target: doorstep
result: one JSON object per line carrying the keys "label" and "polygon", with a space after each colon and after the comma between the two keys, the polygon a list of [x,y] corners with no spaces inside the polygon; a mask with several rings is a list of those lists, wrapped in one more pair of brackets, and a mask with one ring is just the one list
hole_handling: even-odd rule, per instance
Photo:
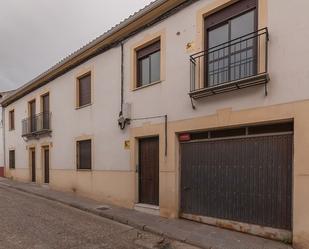
{"label": "doorstep", "polygon": [[175,240],[187,243],[201,248],[230,249],[293,249],[290,245],[238,232],[228,230],[191,221],[180,219],[169,219],[141,212],[131,209],[122,208],[106,204],[82,197],[72,192],[61,192],[50,189],[44,188],[38,185],[17,182],[0,177],[0,188],[13,189],[54,201],[106,218],[111,219],[117,222],[125,224],[138,229],[154,233]]}
{"label": "doorstep", "polygon": [[148,204],[139,203],[135,204],[134,209],[134,210],[145,213],[153,215],[160,216],[160,210],[159,206],[152,205]]}

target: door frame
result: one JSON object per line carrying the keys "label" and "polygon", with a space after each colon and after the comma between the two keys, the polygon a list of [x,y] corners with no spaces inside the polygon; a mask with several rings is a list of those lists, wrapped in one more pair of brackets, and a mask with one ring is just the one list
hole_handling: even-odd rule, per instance
{"label": "door frame", "polygon": [[[36,149],[33,145],[33,147],[29,147],[28,156],[29,160],[28,161],[29,165],[30,181],[30,182],[35,183],[37,182],[37,176],[36,172],[37,174],[36,159]],[[32,162],[33,164],[33,159],[32,154],[34,151],[34,173],[33,171]],[[33,172],[34,174],[34,182],[33,179]]]}
{"label": "door frame", "polygon": [[[50,167],[51,163],[50,165],[51,160],[50,156],[51,146],[47,145],[43,145],[42,147],[41,145],[41,159],[42,175],[42,183],[44,184],[49,184],[50,182]],[[48,159],[49,163],[49,182],[47,183],[45,181],[45,150],[48,150],[49,152],[49,161]]]}
{"label": "door frame", "polygon": [[[159,134],[155,134],[153,135],[146,136],[140,137],[136,137],[136,170],[135,168],[136,174],[136,204],[144,204],[140,200],[140,192],[141,188],[140,177],[140,141],[144,139],[146,139],[157,138],[158,140],[159,152],[158,150],[159,164],[158,170],[159,168],[158,190],[158,207],[160,207],[160,170],[161,166],[160,161],[161,155],[160,136]],[[145,204],[147,205],[151,205],[152,204]],[[154,206],[156,206],[157,205],[152,205]]]}

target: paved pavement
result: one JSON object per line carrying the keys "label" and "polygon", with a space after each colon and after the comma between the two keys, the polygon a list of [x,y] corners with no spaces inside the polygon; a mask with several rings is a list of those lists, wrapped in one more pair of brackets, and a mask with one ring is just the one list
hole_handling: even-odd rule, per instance
{"label": "paved pavement", "polygon": [[1,214],[0,223],[0,249],[24,249],[73,248],[93,249],[100,248],[120,249],[147,248],[160,248],[164,249],[171,248],[195,248],[185,244],[165,239],[161,236],[154,235],[144,231],[140,231],[129,226],[125,225],[61,204],[11,189],[0,187],[0,210]]}
{"label": "paved pavement", "polygon": [[[187,249],[191,249],[190,244],[201,248],[214,249],[291,249],[292,247],[283,243],[224,229],[180,219],[167,219],[123,208],[103,204],[80,196],[73,193],[65,193],[52,190],[48,188],[26,183],[20,183],[6,179],[0,177],[0,189],[3,188],[8,191],[17,190],[34,195],[42,197],[46,199],[53,200],[53,205],[58,205],[61,203],[76,208],[71,210],[79,209],[95,215],[110,219],[126,225],[129,225],[130,229],[135,228],[132,237],[127,232],[117,234],[117,239],[121,235],[121,240],[111,247],[106,246],[92,247],[91,244],[89,248],[133,248],[141,243],[148,244],[147,248],[160,248],[168,249],[172,248]],[[98,244],[101,238],[97,237],[89,239],[90,234],[77,230],[75,234],[81,234],[80,244],[84,240],[95,240]],[[180,241],[177,245],[175,241],[169,244],[163,243],[159,243],[162,237]],[[146,233],[144,240],[136,240],[138,230],[141,233]],[[106,237],[108,241],[113,241],[114,237],[108,240],[114,233],[111,229],[110,235]],[[2,211],[2,201],[0,195],[0,209],[1,213],[7,213]],[[44,217],[45,213],[41,211],[41,220],[47,220]],[[131,243],[120,244],[122,239]],[[158,234],[152,238],[145,239],[152,234]],[[0,249],[2,236],[0,226]],[[130,238],[126,240],[122,236],[126,236],[127,233]],[[99,236],[100,229],[94,233]],[[77,244],[76,248],[88,248],[83,246],[79,247]],[[75,221],[79,224],[83,224],[83,222]],[[31,199],[31,196],[27,196],[26,199]],[[62,235],[60,230],[58,237]],[[60,221],[62,216],[59,213]],[[45,247],[35,247],[39,249]],[[36,212],[30,213],[36,215]],[[188,243],[187,245],[180,242]],[[75,248],[74,246],[69,248]]]}

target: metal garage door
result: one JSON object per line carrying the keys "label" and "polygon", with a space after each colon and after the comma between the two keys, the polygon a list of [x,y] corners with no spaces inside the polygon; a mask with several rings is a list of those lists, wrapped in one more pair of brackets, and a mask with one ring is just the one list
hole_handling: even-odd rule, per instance
{"label": "metal garage door", "polygon": [[270,227],[291,230],[292,162],[292,154],[293,134],[277,134],[236,138],[211,139],[202,141],[192,141],[181,144],[181,210],[183,214],[188,214],[236,221]]}

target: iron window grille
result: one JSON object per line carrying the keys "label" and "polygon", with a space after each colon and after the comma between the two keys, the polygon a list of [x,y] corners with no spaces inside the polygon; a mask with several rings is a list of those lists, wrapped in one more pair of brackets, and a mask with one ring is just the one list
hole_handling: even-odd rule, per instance
{"label": "iron window grille", "polygon": [[218,45],[207,50],[196,53],[190,56],[190,97],[196,99],[235,90],[249,87],[264,84],[265,88],[265,94],[267,94],[267,84],[269,80],[268,71],[268,46],[269,36],[267,27]]}

